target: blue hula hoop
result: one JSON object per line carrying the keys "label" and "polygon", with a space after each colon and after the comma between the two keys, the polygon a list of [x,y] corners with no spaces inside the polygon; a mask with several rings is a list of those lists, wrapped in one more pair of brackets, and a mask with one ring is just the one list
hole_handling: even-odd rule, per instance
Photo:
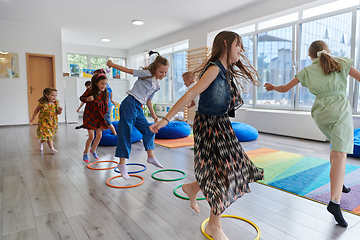
{"label": "blue hula hoop", "polygon": [[[129,165],[136,165],[144,167],[143,169],[137,171],[129,172],[127,173],[129,174],[133,174],[142,172],[146,170],[147,168],[144,164],[136,163],[129,163],[125,164],[128,166]],[[115,172],[120,173],[120,172],[116,166],[114,169]]]}

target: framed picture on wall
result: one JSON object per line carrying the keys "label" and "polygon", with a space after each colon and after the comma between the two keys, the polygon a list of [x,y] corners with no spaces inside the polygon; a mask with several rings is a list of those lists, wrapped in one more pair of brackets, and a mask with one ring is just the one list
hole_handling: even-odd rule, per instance
{"label": "framed picture on wall", "polygon": [[16,53],[12,53],[1,51],[0,52],[0,78],[19,78],[19,71],[18,54]]}
{"label": "framed picture on wall", "polygon": [[70,76],[74,76],[79,77],[80,72],[79,70],[79,66],[74,64],[70,64]]}

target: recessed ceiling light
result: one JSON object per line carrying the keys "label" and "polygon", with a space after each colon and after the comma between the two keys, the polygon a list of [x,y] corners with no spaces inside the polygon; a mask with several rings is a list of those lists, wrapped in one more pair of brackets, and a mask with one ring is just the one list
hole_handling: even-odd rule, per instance
{"label": "recessed ceiling light", "polygon": [[110,39],[104,38],[100,39],[104,42],[110,42]]}
{"label": "recessed ceiling light", "polygon": [[139,20],[134,20],[131,22],[135,25],[142,25],[145,23],[143,21]]}

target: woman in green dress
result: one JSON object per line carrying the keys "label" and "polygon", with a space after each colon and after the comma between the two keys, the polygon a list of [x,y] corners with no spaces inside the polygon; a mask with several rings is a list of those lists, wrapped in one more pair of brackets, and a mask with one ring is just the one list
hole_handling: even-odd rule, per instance
{"label": "woman in green dress", "polygon": [[340,207],[340,203],[342,192],[348,192],[351,190],[344,186],[346,159],[348,153],[353,154],[353,121],[352,112],[346,92],[348,74],[360,82],[360,72],[352,67],[353,60],[345,57],[336,58],[331,56],[328,46],[324,41],[314,41],[309,48],[309,55],[313,62],[311,65],[306,67],[296,74],[294,79],[285,85],[275,86],[269,83],[265,84],[266,91],[270,91],[287,92],[300,82],[303,86],[308,88],[310,92],[316,96],[314,103],[311,110],[311,114],[318,127],[325,136],[330,140],[331,144],[330,162],[331,164],[330,175],[331,197],[327,210],[334,215],[335,219],[341,226],[346,227],[348,225],[342,215]]}

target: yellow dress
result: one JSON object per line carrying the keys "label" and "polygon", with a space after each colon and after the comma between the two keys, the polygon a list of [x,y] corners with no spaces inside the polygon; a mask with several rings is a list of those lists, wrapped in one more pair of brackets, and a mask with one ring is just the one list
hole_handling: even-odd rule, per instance
{"label": "yellow dress", "polygon": [[296,74],[297,78],[303,86],[308,88],[310,92],[316,96],[316,99],[311,110],[311,114],[320,131],[330,140],[332,149],[331,150],[353,154],[353,121],[352,112],[346,92],[347,84],[347,79],[353,60],[345,57],[340,58],[335,58],[335,60],[343,66],[342,70],[339,72],[332,72],[326,75],[323,74],[318,58],[314,59],[312,65],[306,67]]}
{"label": "yellow dress", "polygon": [[58,117],[57,110],[59,106],[59,102],[57,99],[54,104],[42,103],[38,103],[41,107],[39,111],[39,115],[37,133],[37,138],[43,140],[52,141],[53,137],[56,133],[58,128]]}

